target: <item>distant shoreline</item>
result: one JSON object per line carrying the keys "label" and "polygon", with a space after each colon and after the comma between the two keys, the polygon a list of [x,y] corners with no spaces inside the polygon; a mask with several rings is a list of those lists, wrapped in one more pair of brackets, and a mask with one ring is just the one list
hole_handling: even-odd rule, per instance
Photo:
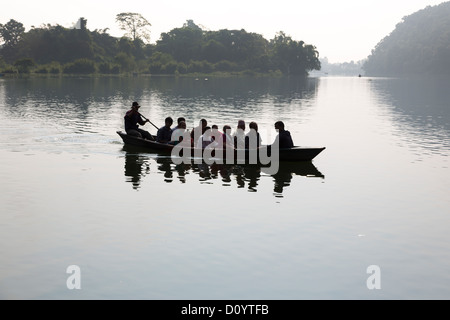
{"label": "distant shoreline", "polygon": [[286,76],[279,72],[264,73],[248,72],[242,71],[244,72],[223,73],[225,72],[205,73],[177,74],[158,74],[138,73],[116,74],[103,74],[99,73],[83,74],[67,74],[63,73],[53,74],[49,73],[45,74],[37,73],[0,73],[0,78],[75,78],[79,77],[88,78],[124,78],[143,77],[148,78],[152,77],[179,78],[221,78],[244,77],[272,77],[277,78]]}

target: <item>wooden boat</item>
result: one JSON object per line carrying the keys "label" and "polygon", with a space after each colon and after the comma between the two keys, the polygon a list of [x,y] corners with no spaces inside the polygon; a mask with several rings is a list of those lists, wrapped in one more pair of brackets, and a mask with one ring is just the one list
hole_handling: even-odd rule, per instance
{"label": "wooden boat", "polygon": [[[155,152],[159,154],[170,154],[174,147],[173,145],[160,143],[155,141],[145,139],[129,135],[121,131],[117,131],[117,133],[122,139],[125,145],[130,145],[140,147],[146,150],[146,151]],[[297,147],[285,149],[279,149],[279,161],[290,161],[294,162],[299,161],[311,161],[325,149],[324,147],[318,148]],[[249,162],[249,155],[253,150],[233,150],[234,154],[232,158],[235,160]],[[261,146],[258,150],[258,155],[261,154],[271,157],[270,146]],[[202,154],[202,151],[195,148],[191,148],[191,154],[193,155]],[[213,157],[219,156],[224,159],[228,159],[224,151],[221,155],[212,154]]]}

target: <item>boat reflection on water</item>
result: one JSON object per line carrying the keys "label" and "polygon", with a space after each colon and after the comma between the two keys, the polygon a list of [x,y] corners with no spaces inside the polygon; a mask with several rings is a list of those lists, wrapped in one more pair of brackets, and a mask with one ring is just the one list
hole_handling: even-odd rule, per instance
{"label": "boat reflection on water", "polygon": [[174,164],[170,156],[144,153],[139,153],[132,148],[124,146],[123,150],[125,153],[125,171],[126,182],[132,183],[132,188],[138,190],[141,186],[142,179],[151,173],[151,163],[156,162],[158,173],[162,173],[164,178],[163,181],[167,183],[175,183],[173,182],[187,183],[187,176],[194,174],[198,177],[198,181],[203,184],[211,184],[219,182],[224,186],[237,186],[237,188],[247,188],[249,192],[257,192],[260,181],[263,176],[270,176],[273,178],[274,188],[273,190],[276,197],[282,197],[283,190],[290,185],[294,175],[309,177],[315,177],[324,179],[324,175],[316,168],[312,162],[281,162],[277,173],[269,175],[265,173],[265,167],[260,165],[244,165],[214,164],[210,165],[205,163],[198,164],[193,162],[190,163]]}
{"label": "boat reflection on water", "polygon": [[148,156],[143,155],[130,153],[126,153],[125,158],[125,169],[124,173],[126,178],[126,181],[132,183],[133,189],[139,189],[141,183],[141,179],[150,173],[150,164]]}

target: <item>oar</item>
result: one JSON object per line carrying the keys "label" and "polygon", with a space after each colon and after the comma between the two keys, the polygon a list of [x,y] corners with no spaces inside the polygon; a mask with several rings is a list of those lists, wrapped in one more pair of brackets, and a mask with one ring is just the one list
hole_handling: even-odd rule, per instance
{"label": "oar", "polygon": [[160,129],[148,119],[138,112],[138,113],[143,119],[147,121],[151,124],[158,130]]}

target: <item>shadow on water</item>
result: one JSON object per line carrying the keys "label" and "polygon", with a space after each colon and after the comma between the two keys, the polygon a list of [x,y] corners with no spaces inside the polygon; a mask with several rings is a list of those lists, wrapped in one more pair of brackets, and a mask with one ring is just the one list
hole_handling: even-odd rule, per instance
{"label": "shadow on water", "polygon": [[157,172],[162,174],[164,183],[174,183],[189,184],[187,178],[190,174],[198,177],[198,181],[202,184],[213,184],[219,182],[224,187],[236,186],[239,190],[247,188],[248,192],[257,192],[263,177],[272,177],[274,186],[273,189],[275,197],[283,197],[283,193],[285,188],[289,187],[294,176],[312,177],[325,179],[325,177],[315,166],[312,162],[281,162],[278,172],[272,175],[265,173],[265,167],[260,165],[242,165],[214,164],[210,165],[205,163],[198,164],[193,162],[191,163],[174,164],[170,156],[164,155],[146,154],[136,153],[133,148],[123,147],[125,155],[125,164],[124,171],[126,182],[132,184],[133,189],[138,190],[141,186],[142,180],[151,174],[151,168],[152,162],[156,162]]}

